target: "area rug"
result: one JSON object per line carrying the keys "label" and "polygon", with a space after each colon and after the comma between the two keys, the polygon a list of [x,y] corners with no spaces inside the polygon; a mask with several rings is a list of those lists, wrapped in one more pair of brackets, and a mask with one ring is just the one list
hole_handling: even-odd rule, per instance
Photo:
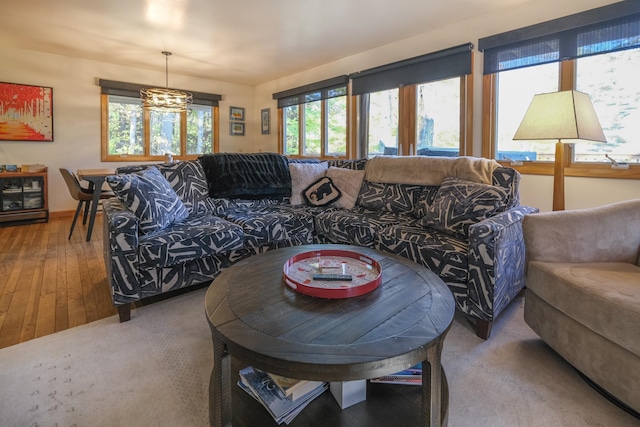
{"label": "area rug", "polygon": [[[208,426],[208,383],[212,365],[211,337],[204,313],[205,288],[185,294],[136,309],[131,321],[120,324],[115,316],[0,350],[0,426],[73,426],[77,427],[150,426]],[[464,318],[457,316],[444,344],[443,363],[450,386],[449,427],[579,426],[639,426],[640,421],[625,413],[589,387],[568,364],[537,338],[523,321],[523,301],[513,302],[497,321],[490,340],[478,339]]]}

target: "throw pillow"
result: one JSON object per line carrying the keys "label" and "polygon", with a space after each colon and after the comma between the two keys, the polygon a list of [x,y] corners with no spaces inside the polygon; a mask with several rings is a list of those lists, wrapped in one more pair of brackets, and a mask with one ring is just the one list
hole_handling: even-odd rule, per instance
{"label": "throw pillow", "polygon": [[446,177],[436,194],[433,202],[427,212],[422,224],[447,232],[467,236],[469,226],[488,218],[506,209],[509,196],[508,191],[504,188],[491,185],[467,181],[452,177]]}
{"label": "throw pillow", "polygon": [[342,197],[333,204],[333,206],[346,209],[350,209],[354,208],[361,188],[364,180],[365,172],[364,170],[357,170],[335,167],[329,167],[326,173],[326,177],[330,177],[334,184],[342,193]]}
{"label": "throw pillow", "polygon": [[304,190],[302,194],[307,203],[312,206],[325,206],[337,200],[339,200],[342,194],[340,190],[335,186],[331,178],[326,177],[322,177]]}
{"label": "throw pillow", "polygon": [[136,215],[140,222],[140,230],[145,234],[150,234],[162,230],[174,222],[178,222],[188,217],[188,211],[168,182],[157,168],[153,167],[134,174],[115,175],[107,177],[106,180],[119,200]]}
{"label": "throw pillow", "polygon": [[289,163],[292,185],[290,201],[290,205],[300,205],[304,204],[303,193],[307,188],[319,179],[325,176],[328,166],[328,162],[322,162],[320,163]]}

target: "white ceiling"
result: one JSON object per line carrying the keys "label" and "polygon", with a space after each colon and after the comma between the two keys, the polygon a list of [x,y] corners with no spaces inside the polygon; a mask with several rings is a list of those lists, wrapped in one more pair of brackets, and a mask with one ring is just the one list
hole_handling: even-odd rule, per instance
{"label": "white ceiling", "polygon": [[229,82],[254,85],[266,82],[459,21],[533,0],[240,0],[232,1],[210,0],[4,0],[0,17],[0,43],[9,46],[147,69],[164,70],[165,60],[160,51],[167,50],[173,53],[169,60],[169,72]]}

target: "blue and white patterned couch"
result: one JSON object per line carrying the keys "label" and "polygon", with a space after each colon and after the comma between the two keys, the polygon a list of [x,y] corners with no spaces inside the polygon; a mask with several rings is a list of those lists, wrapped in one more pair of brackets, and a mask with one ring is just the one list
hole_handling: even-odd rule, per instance
{"label": "blue and white patterned couch", "polygon": [[[121,321],[129,320],[131,303],[166,292],[210,281],[223,269],[244,258],[275,248],[315,243],[342,243],[371,247],[403,256],[428,267],[442,278],[454,294],[458,308],[476,322],[478,336],[489,338],[492,321],[524,287],[524,247],[521,225],[524,216],[538,210],[519,205],[518,189],[519,175],[515,170],[485,159],[461,158],[400,157],[329,161],[326,166],[333,171],[358,173],[355,206],[339,207],[339,203],[321,207],[290,203],[291,182],[265,190],[274,174],[273,170],[266,170],[266,178],[256,180],[261,189],[253,194],[232,191],[224,197],[211,197],[220,178],[212,168],[211,159],[267,159],[281,169],[290,163],[285,157],[271,153],[237,154],[221,153],[186,162],[119,168],[119,176],[107,180],[118,191],[128,180],[121,177],[151,169],[158,169],[185,207],[187,216],[181,215],[163,229],[146,232],[141,228],[141,216],[124,197],[104,201],[104,255],[114,303],[118,308]],[[437,170],[434,174],[429,173],[431,165]],[[253,172],[262,173],[259,166]],[[282,171],[276,180],[282,180]]]}

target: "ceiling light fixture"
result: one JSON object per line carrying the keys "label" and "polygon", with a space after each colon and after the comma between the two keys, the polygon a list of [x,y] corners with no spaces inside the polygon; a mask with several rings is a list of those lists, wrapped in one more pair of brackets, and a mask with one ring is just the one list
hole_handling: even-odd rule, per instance
{"label": "ceiling light fixture", "polygon": [[161,54],[165,55],[166,65],[166,88],[152,88],[140,90],[141,99],[143,108],[152,110],[156,110],[164,112],[181,112],[186,111],[188,105],[192,103],[193,98],[192,94],[177,90],[169,89],[168,84],[168,58],[172,53],[164,50]]}

